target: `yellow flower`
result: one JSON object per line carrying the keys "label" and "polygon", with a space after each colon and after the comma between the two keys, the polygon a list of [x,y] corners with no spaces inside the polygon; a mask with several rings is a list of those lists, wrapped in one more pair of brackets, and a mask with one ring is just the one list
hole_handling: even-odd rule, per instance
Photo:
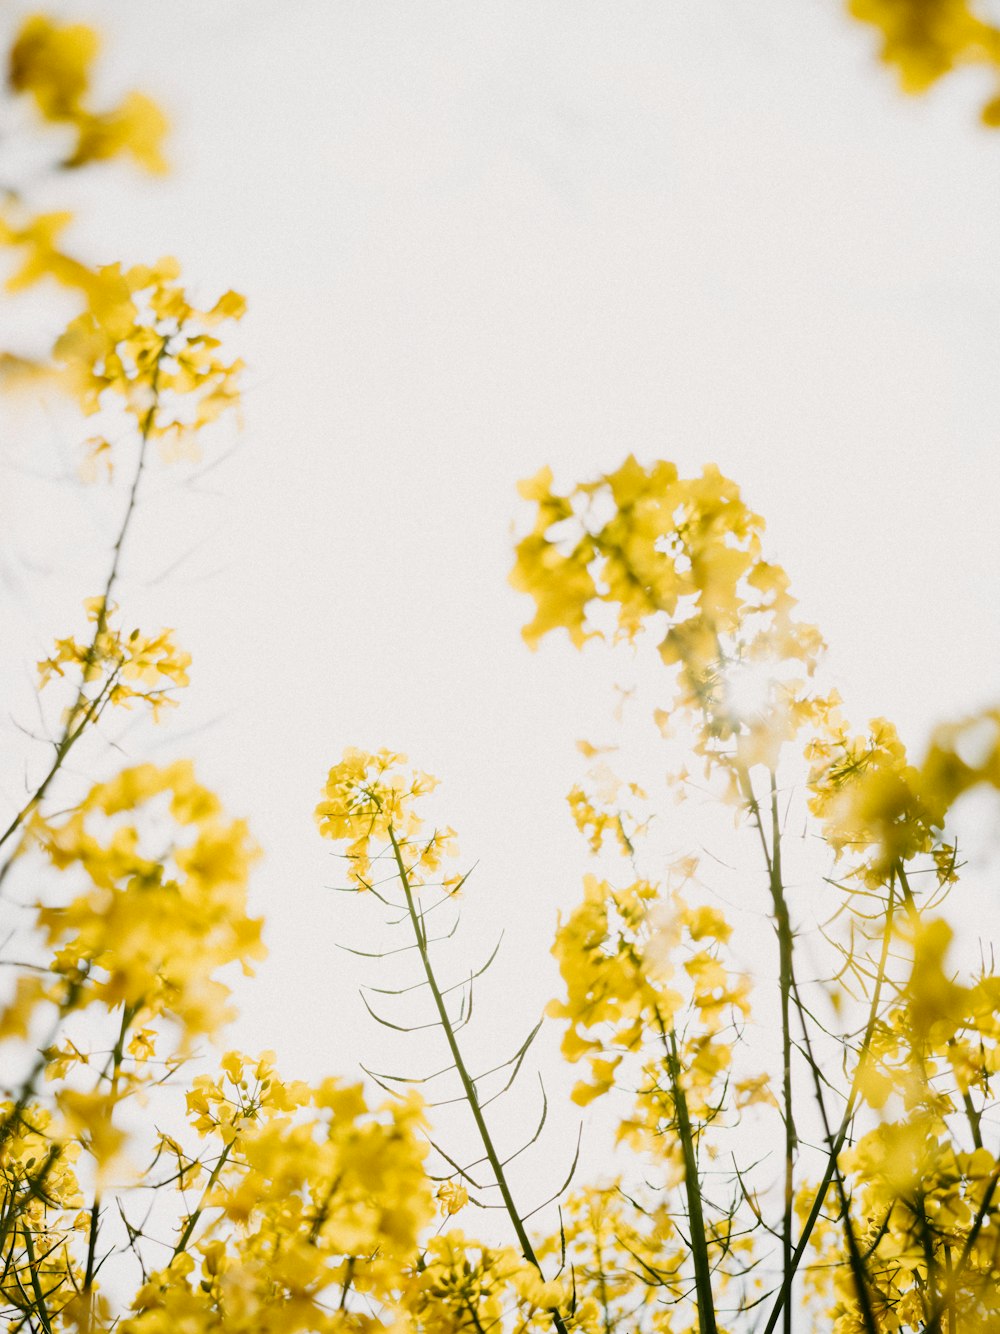
{"label": "yellow flower", "polygon": [[445,1182],[439,1188],[436,1194],[437,1199],[441,1205],[445,1214],[450,1217],[460,1211],[468,1203],[469,1197],[467,1189],[459,1183],[451,1182]]}
{"label": "yellow flower", "polygon": [[[881,56],[884,62],[896,66],[904,90],[910,93],[920,93],[958,66],[966,64],[986,64],[1000,70],[1000,27],[990,22],[987,10],[965,0],[849,0],[848,8],[853,16],[878,28],[883,38]],[[987,125],[1000,125],[1000,96],[994,95],[984,106],[982,119]]]}
{"label": "yellow flower", "polygon": [[59,25],[42,15],[35,15],[25,21],[10,51],[8,78],[13,91],[31,94],[45,119],[63,121],[75,117],[89,88],[90,69],[99,49],[97,33],[82,24]]}
{"label": "yellow flower", "polygon": [[457,855],[457,840],[453,830],[447,827],[425,832],[424,821],[414,804],[437,786],[437,780],[424,772],[406,769],[406,756],[386,750],[370,753],[348,747],[339,763],[329,770],[323,798],[314,811],[321,835],[347,844],[348,880],[359,889],[371,888],[373,875],[372,858],[388,855],[394,837],[412,883],[418,883],[422,876],[439,871],[443,860]]}
{"label": "yellow flower", "polygon": [[[227,1016],[228,988],[215,978],[216,971],[236,961],[248,971],[264,951],[260,938],[261,922],[246,915],[248,869],[258,853],[243,822],[223,820],[216,797],[196,783],[189,762],[179,761],[163,769],[147,764],[123,771],[109,782],[95,785],[76,809],[57,823],[35,813],[30,828],[32,838],[58,868],[80,867],[92,886],[63,906],[40,907],[37,921],[49,946],[58,947],[52,969],[80,982],[79,1005],[99,1003],[112,1010],[123,1003],[135,1008],[137,1021],[167,1014],[180,1024],[184,1041],[215,1030]],[[160,823],[155,858],[142,853],[144,816],[162,798],[168,798],[170,811],[179,827],[171,844]],[[113,818],[131,814],[134,824]]]}
{"label": "yellow flower", "polygon": [[63,1087],[55,1097],[65,1120],[65,1134],[81,1143],[93,1156],[97,1162],[99,1178],[104,1181],[120,1166],[121,1156],[127,1140],[126,1132],[112,1123],[117,1104],[117,1098],[100,1090],[83,1092]]}
{"label": "yellow flower", "polygon": [[[520,486],[521,494],[535,505],[535,525],[517,545],[511,584],[533,597],[536,613],[522,633],[532,647],[549,631],[564,628],[578,648],[591,638],[634,640],[644,628],[658,636],[661,662],[677,669],[677,704],[703,725],[700,750],[707,762],[731,770],[733,763],[775,765],[780,747],[804,725],[825,714],[801,677],[811,677],[824,644],[815,628],[794,619],[787,577],[780,567],[761,558],[762,519],[746,506],[736,485],[709,464],[698,477],[681,478],[675,465],[663,460],[645,466],[630,456],[618,470],[580,485],[564,496],[553,491],[549,468]],[[734,697],[733,678],[741,672],[761,674],[768,687],[749,715]],[[603,832],[596,828],[591,837],[598,844]]]}
{"label": "yellow flower", "polygon": [[78,138],[74,149],[63,165],[69,169],[129,152],[147,171],[160,172],[167,169],[160,148],[168,126],[160,109],[148,98],[138,93],[128,93],[119,106],[103,112],[95,112],[86,104],[90,88],[90,70],[100,45],[92,29],[80,24],[60,25],[38,14],[26,20],[11,50],[8,77],[13,91],[31,96],[43,117],[50,122],[73,125]]}

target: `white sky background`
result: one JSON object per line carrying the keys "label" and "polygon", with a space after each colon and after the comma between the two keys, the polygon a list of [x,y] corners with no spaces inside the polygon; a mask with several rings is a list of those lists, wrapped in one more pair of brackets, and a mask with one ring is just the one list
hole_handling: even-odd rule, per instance
{"label": "white sky background", "polygon": [[[51,186],[46,205],[77,204],[76,247],[98,261],[178,255],[193,289],[209,300],[230,286],[247,294],[251,312],[232,342],[249,363],[240,450],[190,491],[152,487],[129,553],[121,601],[146,628],[170,624],[194,657],[193,683],[157,754],[195,753],[202,776],[250,823],[268,855],[255,878],[254,907],[267,915],[271,959],[240,997],[244,1015],[232,1040],[250,1050],[274,1046],[290,1076],[352,1070],[360,1052],[404,1069],[408,1063],[363,1014],[355,983],[394,984],[391,966],[357,968],[333,943],[364,944],[374,908],[325,891],[337,874],[311,817],[326,771],[346,745],[397,747],[443,779],[438,806],[479,868],[468,890],[466,939],[478,949],[504,920],[509,940],[482,1001],[501,1046],[528,1027],[557,984],[548,951],[557,909],[576,902],[586,858],[563,798],[584,767],[574,739],[602,740],[615,672],[605,657],[552,642],[532,656],[519,639],[530,605],[507,586],[518,480],[549,462],[566,485],[616,466],[627,453],[673,458],[686,473],[714,460],[768,520],[771,549],[832,646],[831,668],[855,720],[888,713],[918,752],[932,722],[995,700],[998,692],[1000,205],[1000,137],[976,126],[984,81],[961,76],[923,101],[904,99],[874,59],[875,39],[830,0],[659,0],[655,3],[293,3],[88,0],[47,6],[104,32],[108,94],[136,86],[156,96],[173,120],[170,178],[149,183],[115,167]],[[3,575],[18,659],[35,658],[99,584],[101,498],[5,473]],[[50,420],[32,459],[48,478],[64,469],[76,439]],[[77,535],[89,534],[93,578],[83,587]],[[149,581],[194,548],[168,579]]]}

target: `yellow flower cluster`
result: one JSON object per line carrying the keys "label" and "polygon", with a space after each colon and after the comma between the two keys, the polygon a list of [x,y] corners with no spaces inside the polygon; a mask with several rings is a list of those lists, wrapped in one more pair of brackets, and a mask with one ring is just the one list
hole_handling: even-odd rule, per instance
{"label": "yellow flower cluster", "polygon": [[430,1239],[418,1269],[412,1274],[402,1293],[402,1308],[420,1334],[481,1334],[485,1330],[501,1327],[512,1313],[516,1313],[517,1327],[523,1330],[551,1330],[550,1311],[567,1305],[566,1284],[542,1281],[537,1268],[511,1247],[491,1247],[455,1229]]}
{"label": "yellow flower cluster", "polygon": [[[689,1246],[684,1225],[672,1218],[662,1191],[616,1177],[599,1184],[575,1190],[562,1206],[560,1232],[544,1241],[543,1254],[562,1258],[573,1274],[577,1324],[588,1332],[640,1328],[654,1334],[687,1334],[700,1328],[687,1265]],[[710,1252],[717,1265],[728,1255],[747,1256],[752,1248],[751,1238],[726,1237],[720,1233],[710,1238]],[[728,1286],[724,1274],[716,1272],[720,1293]],[[735,1332],[742,1327],[736,1323],[726,1326]]]}
{"label": "yellow flower cluster", "polygon": [[260,921],[246,915],[247,875],[256,851],[243,821],[226,821],[216,797],[195,781],[191,762],[178,761],[164,769],[148,764],[125,770],[106,783],[94,785],[70,814],[59,821],[34,813],[30,827],[31,838],[61,872],[81,871],[90,885],[63,906],[40,906],[37,919],[47,944],[56,950],[51,968],[75,986],[78,1007],[96,1002],[111,1010],[123,1005],[146,1020],[168,1016],[180,1026],[183,1041],[214,1031],[228,1018],[228,988],[214,976],[219,969],[238,962],[247,973],[263,953]]}
{"label": "yellow flower cluster", "polygon": [[82,24],[60,24],[43,15],[27,18],[9,53],[8,83],[15,92],[29,96],[46,122],[69,127],[76,138],[72,150],[62,165],[74,168],[127,153],[149,172],[161,172],[167,169],[161,151],[168,124],[156,104],[142,93],[130,92],[117,107],[97,112],[89,104],[91,68],[99,50],[99,39],[93,30]]}
{"label": "yellow flower cluster", "polygon": [[[561,1044],[564,1057],[571,1062],[587,1056],[591,1081],[578,1083],[572,1098],[583,1106],[607,1092],[615,1083],[616,1072],[628,1052],[638,1052],[651,1037],[655,1043],[657,1060],[663,1061],[663,1047],[682,1010],[696,1015],[699,1023],[688,1025],[683,1062],[689,1095],[709,1119],[710,1091],[717,1076],[729,1069],[730,1048],[718,1037],[735,1015],[747,1014],[749,1006],[746,980],[730,973],[718,958],[717,947],[728,939],[731,930],[719,910],[707,906],[691,907],[677,894],[665,898],[658,886],[641,880],[619,890],[590,874],[584,879],[584,899],[559,926],[553,948],[566,989],[566,1000],[551,1002],[547,1013],[570,1022]],[[644,1126],[659,1127],[665,1110],[658,1091],[649,1086],[648,1071],[644,1081],[649,1097],[639,1097],[640,1109],[625,1127],[630,1135]]]}
{"label": "yellow flower cluster", "polygon": [[82,643],[73,636],[56,639],[54,653],[37,663],[42,688],[54,677],[70,678],[81,694],[90,686],[89,701],[129,707],[135,699],[149,702],[154,721],[159,721],[162,711],[177,704],[170,691],[187,685],[190,655],[175,647],[172,630],[164,629],[154,636],[146,636],[137,628],[127,632],[111,623],[118,609],[106,603],[102,597],[85,601],[87,616],[95,628],[88,642]]}
{"label": "yellow flower cluster", "polygon": [[852,874],[871,888],[886,884],[894,871],[922,853],[932,856],[939,884],[955,880],[955,847],[943,837],[949,810],[964,793],[981,784],[1000,789],[1000,710],[989,711],[936,729],[922,765],[911,764],[894,726],[884,718],[872,720],[867,736],[852,736],[843,724],[812,739],[806,752],[813,764],[809,779],[811,812],[822,821],[825,839],[838,856],[845,852],[854,864]]}
{"label": "yellow flower cluster", "polygon": [[[956,1311],[965,1313],[950,1325],[963,1334],[993,1330],[1000,1315],[1000,1289],[995,1282],[996,1240],[982,1225],[1000,1177],[1000,1165],[994,1155],[984,1148],[958,1153],[944,1123],[931,1112],[920,1110],[904,1120],[884,1124],[865,1134],[843,1160],[858,1183],[857,1211],[861,1243],[871,1248],[870,1274],[873,1293],[884,1329],[925,1329],[928,1309],[946,1301]],[[849,1311],[854,1307],[853,1294],[844,1276],[840,1282],[842,1307]],[[957,1269],[947,1257],[962,1256],[963,1262]]]}
{"label": "yellow flower cluster", "polygon": [[681,478],[675,465],[662,460],[645,467],[629,456],[619,469],[561,495],[553,490],[551,470],[545,469],[519,487],[523,497],[536,505],[535,527],[518,543],[511,583],[534,598],[537,613],[522,634],[532,646],[553,629],[564,628],[578,647],[591,638],[623,637],[630,641],[647,625],[660,637],[659,654],[665,665],[678,668],[679,705],[700,719],[705,733],[698,748],[708,762],[774,765],[780,746],[804,725],[824,718],[837,700],[817,698],[807,687],[823,646],[817,629],[794,619],[786,574],[762,556],[763,520],[745,506],[737,486],[711,465],[699,477]]}
{"label": "yellow flower cluster", "polygon": [[446,1216],[451,1216],[459,1212],[468,1204],[469,1198],[467,1189],[460,1184],[450,1181],[442,1184],[436,1192],[436,1198]]}
{"label": "yellow flower cluster", "polygon": [[85,1201],[73,1166],[80,1153],[77,1145],[54,1143],[52,1113],[41,1105],[30,1105],[18,1111],[10,1102],[0,1103],[0,1186],[4,1207],[0,1223],[0,1248],[5,1258],[0,1280],[0,1300],[6,1308],[30,1309],[30,1296],[36,1285],[44,1294],[58,1293],[80,1283],[82,1273],[74,1253],[75,1234],[84,1223],[78,1213]]}
{"label": "yellow flower cluster", "polygon": [[[416,801],[436,788],[437,780],[428,774],[406,768],[406,756],[382,749],[374,754],[348,747],[341,761],[329,771],[323,798],[314,812],[321,835],[347,845],[348,881],[359,889],[369,889],[373,883],[373,860],[398,849],[411,882],[438,872],[444,859],[457,855],[457,840],[453,830],[447,827],[426,833],[424,820],[415,808]],[[457,878],[445,880],[446,886],[456,883]]]}
{"label": "yellow flower cluster", "polygon": [[[987,8],[969,0],[849,0],[848,9],[853,16],[878,28],[883,36],[882,59],[897,68],[904,90],[913,93],[922,92],[956,67],[972,64],[990,66],[1000,72],[1000,25],[991,21]],[[1000,127],[1000,92],[986,102],[982,110],[982,120],[987,126]]]}
{"label": "yellow flower cluster", "polygon": [[[365,1308],[391,1310],[407,1277],[421,1231],[432,1215],[431,1193],[424,1169],[423,1110],[417,1097],[370,1110],[360,1086],[326,1078],[315,1087],[280,1081],[269,1053],[255,1060],[232,1051],[223,1058],[221,1078],[199,1077],[188,1096],[188,1110],[200,1135],[216,1141],[218,1151],[195,1211],[188,1217],[172,1263],[150,1276],[138,1293],[133,1313],[117,1326],[125,1334],[171,1334],[181,1328],[196,1334],[324,1334],[335,1330],[380,1328],[378,1317],[361,1314]],[[197,1162],[172,1141],[166,1147],[194,1182]],[[360,1311],[346,1301],[353,1291],[363,1305]]]}
{"label": "yellow flower cluster", "polygon": [[814,737],[806,751],[812,765],[809,781],[809,810],[822,821],[825,840],[838,856],[846,851],[856,865],[854,873],[873,889],[886,883],[895,867],[921,853],[929,852],[935,844],[935,828],[940,828],[944,813],[939,804],[929,805],[921,786],[919,769],[908,763],[906,752],[894,726],[887,719],[873,719],[867,737],[853,737],[843,728],[829,736]]}
{"label": "yellow flower cluster", "polygon": [[668,1028],[683,998],[666,984],[672,971],[668,960],[661,960],[655,976],[647,970],[644,945],[649,936],[649,910],[657,898],[656,886],[640,880],[620,891],[592,874],[584,877],[584,899],[559,926],[552,951],[558,961],[567,992],[567,1000],[550,1002],[549,1015],[570,1021],[562,1042],[563,1057],[572,1062],[588,1055],[593,1083],[578,1086],[573,1098],[585,1104],[609,1089],[614,1081],[614,1072],[621,1059],[620,1053],[609,1059],[604,1055],[608,1049],[637,1050],[644,1033],[644,1017],[647,1012],[661,1017]]}
{"label": "yellow flower cluster", "polygon": [[[88,309],[73,320],[55,344],[54,355],[67,383],[88,414],[107,406],[106,394],[117,395],[145,438],[156,439],[166,459],[190,454],[195,433],[238,402],[238,379],[244,365],[239,358],[228,361],[219,356],[220,341],[210,331],[223,321],[241,319],[246,303],[237,293],[227,292],[205,312],[192,307],[179,281],[179,264],[169,257],[152,266],[140,265],[122,271],[117,264],[100,268],[89,282]],[[90,445],[92,454],[108,453],[110,446],[100,439]],[[48,256],[29,256],[26,268],[49,264]],[[17,280],[25,281],[25,268]]]}
{"label": "yellow flower cluster", "polygon": [[[220,341],[212,332],[221,322],[241,319],[247,308],[243,297],[229,290],[205,311],[194,307],[179,280],[178,261],[166,256],[153,265],[137,265],[124,269],[119,263],[90,268],[58,248],[58,238],[73,216],[66,212],[39,215],[17,222],[0,216],[0,242],[19,250],[22,262],[7,281],[7,290],[15,292],[49,278],[82,294],[86,309],[72,320],[54,344],[53,356],[59,379],[89,415],[118,401],[145,439],[154,439],[165,459],[196,455],[196,432],[238,404],[238,380],[244,365],[239,358],[228,360],[219,356]],[[112,475],[112,447],[105,435],[90,438],[84,476],[96,476],[101,464]]]}
{"label": "yellow flower cluster", "polygon": [[713,468],[707,467],[701,478],[681,479],[674,464],[661,461],[646,469],[630,456],[618,470],[577,487],[565,497],[552,491],[553,472],[546,468],[518,487],[522,496],[538,506],[534,530],[517,545],[512,584],[535,597],[536,617],[523,633],[530,645],[555,628],[564,627],[578,646],[597,631],[590,618],[590,604],[598,600],[614,606],[619,633],[631,639],[648,619],[662,612],[673,619],[679,606],[692,599],[691,614],[672,626],[668,642],[693,641],[735,628],[742,604],[738,586],[757,560],[763,521],[743,505],[737,487]]}

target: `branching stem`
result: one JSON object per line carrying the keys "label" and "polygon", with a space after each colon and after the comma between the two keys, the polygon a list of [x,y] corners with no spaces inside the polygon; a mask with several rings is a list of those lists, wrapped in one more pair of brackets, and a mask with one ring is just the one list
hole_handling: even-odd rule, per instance
{"label": "branching stem", "polygon": [[675,1034],[672,1029],[668,1032],[658,1011],[657,1019],[664,1048],[667,1070],[670,1081],[684,1165],[684,1184],[690,1231],[690,1242],[694,1268],[699,1326],[699,1334],[717,1334],[714,1300],[711,1283],[711,1268],[705,1224],[695,1142],[686,1095],[680,1076],[680,1063]]}
{"label": "branching stem", "polygon": [[[500,1160],[484,1117],[474,1083],[464,1062],[450,1017],[430,960],[426,936],[415,905],[411,883],[394,830],[390,826],[388,831],[411,925],[413,929],[422,965],[449,1048],[488,1160],[523,1255],[545,1278],[542,1269],[514,1201]],[[560,1311],[553,1308],[550,1312],[558,1334],[569,1334]]]}
{"label": "branching stem", "polygon": [[[101,637],[106,631],[111,596],[117,581],[122,553],[135,511],[140,484],[145,468],[149,444],[156,419],[158,404],[160,362],[166,350],[166,343],[156,359],[151,379],[152,401],[142,420],[137,464],[129,490],[125,511],[112,550],[112,558],[99,604],[94,631],[84,659],[82,678],[75,702],[68,711],[61,738],[56,744],[52,763],[42,782],[0,836],[0,848],[12,837],[43,799],[73,746],[99,712],[107,694],[107,684],[93,701],[88,700],[85,690],[95,663]],[[11,863],[9,859],[0,873],[1,881]]]}

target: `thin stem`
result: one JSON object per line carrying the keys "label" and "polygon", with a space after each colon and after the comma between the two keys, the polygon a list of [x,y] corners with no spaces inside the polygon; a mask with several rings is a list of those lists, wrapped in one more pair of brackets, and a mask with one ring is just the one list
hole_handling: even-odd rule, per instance
{"label": "thin stem", "polygon": [[934,1247],[934,1242],[927,1216],[925,1194],[922,1190],[917,1193],[915,1210],[926,1269],[926,1334],[941,1334],[941,1318],[938,1310],[939,1300],[937,1278],[937,1265]]}
{"label": "thin stem", "polygon": [[95,1193],[95,1197],[91,1208],[88,1241],[88,1247],[83,1292],[87,1292],[92,1288],[95,1272],[97,1240],[98,1240],[101,1209],[101,1199],[99,1193]]}
{"label": "thin stem", "polygon": [[684,1165],[684,1183],[690,1230],[690,1242],[695,1274],[699,1328],[700,1334],[718,1334],[711,1282],[711,1269],[701,1196],[701,1189],[693,1131],[685,1092],[680,1079],[680,1064],[674,1030],[667,1031],[658,1010],[656,1016],[664,1047]]}
{"label": "thin stem", "polygon": [[831,1149],[830,1162],[840,1204],[849,1261],[863,1324],[867,1334],[879,1334],[871,1299],[865,1258],[861,1252],[850,1214],[850,1204],[839,1165],[838,1154],[833,1152],[834,1137],[832,1133],[826,1107],[819,1067],[814,1057],[804,1008],[793,979],[794,995],[801,1026],[807,1062],[813,1076],[815,1096],[822,1120],[826,1140]]}
{"label": "thin stem", "polygon": [[188,1218],[180,1237],[172,1253],[171,1261],[184,1252],[204,1210],[206,1200],[214,1187],[229,1156],[235,1140],[225,1145],[208,1178],[197,1207]]}
{"label": "thin stem", "polygon": [[[791,1276],[797,1271],[816,1223],[822,1210],[826,1195],[834,1176],[838,1160],[853,1121],[860,1092],[861,1080],[867,1064],[870,1046],[878,1016],[892,935],[895,904],[894,892],[895,878],[890,881],[880,957],[865,1031],[861,1045],[859,1058],[840,1125],[832,1141],[823,1177],[815,1193],[812,1204],[793,1254],[791,1264]],[[791,1284],[783,1282],[762,1334],[772,1334],[782,1311],[790,1302]]]}
{"label": "thin stem", "polygon": [[[113,1116],[117,1098],[119,1076],[124,1059],[124,1044],[129,1028],[141,1005],[123,1006],[122,1019],[118,1035],[110,1059],[110,1076],[111,1090],[109,1116]],[[96,1254],[98,1237],[100,1228],[101,1202],[100,1192],[96,1190],[90,1216],[87,1257],[83,1288],[83,1293],[88,1295],[92,1287],[96,1271]],[[106,1064],[105,1075],[109,1071]]]}
{"label": "thin stem", "polygon": [[901,860],[896,863],[895,872],[898,877],[902,892],[903,903],[911,921],[914,925],[919,925],[919,915],[903,862]]}
{"label": "thin stem", "polygon": [[747,768],[740,765],[737,769],[738,783],[753,817],[760,841],[767,871],[779,951],[779,980],[782,1044],[782,1112],[784,1124],[784,1181],[781,1237],[782,1259],[782,1293],[786,1295],[781,1307],[784,1334],[792,1334],[792,1306],[788,1301],[798,1261],[793,1251],[792,1233],[794,1216],[794,1167],[798,1141],[794,1123],[791,1057],[790,999],[794,984],[793,961],[794,937],[784,892],[781,857],[781,833],[775,772],[770,770],[770,809],[771,841],[769,846],[764,826],[764,819]]}
{"label": "thin stem", "polygon": [[48,1312],[45,1294],[42,1290],[31,1234],[29,1228],[23,1227],[23,1235],[28,1261],[35,1306],[35,1311],[45,1334],[52,1334],[52,1329]]}
{"label": "thin stem", "polygon": [[[0,847],[12,836],[44,798],[50,785],[58,773],[73,746],[89,725],[99,717],[117,680],[117,670],[104,684],[94,700],[87,700],[81,715],[79,711],[82,704],[82,687],[76,703],[71,711],[62,737],[56,746],[52,763],[46,775],[30,799],[18,812],[0,838]],[[0,884],[2,884],[16,856],[16,851],[0,870]]]}
{"label": "thin stem", "polygon": [[[165,342],[156,360],[150,383],[153,399],[142,421],[137,465],[130,487],[125,511],[112,550],[112,559],[98,607],[98,613],[92,638],[84,659],[82,677],[76,700],[69,710],[60,740],[56,745],[53,762],[43,781],[0,836],[1,848],[42,800],[73,746],[95,714],[96,702],[88,702],[85,691],[96,657],[101,637],[106,631],[110,598],[118,578],[122,553],[135,510],[140,483],[145,469],[149,443],[155,423],[158,401],[160,362],[166,350]],[[3,871],[10,865],[9,860]]]}
{"label": "thin stem", "polygon": [[[451,1054],[483,1145],[486,1157],[493,1172],[506,1210],[525,1259],[544,1275],[515,1203],[481,1108],[475,1086],[464,1062],[444,999],[438,985],[429,956],[427,938],[417,913],[409,877],[394,830],[390,825],[388,831],[411,925],[413,929],[422,965]],[[568,1334],[562,1314],[553,1307],[550,1312],[558,1334]]]}
{"label": "thin stem", "polygon": [[[794,1122],[791,1062],[790,995],[793,984],[793,937],[782,880],[780,830],[775,773],[770,771],[771,818],[772,822],[770,884],[779,944],[780,992],[781,1006],[785,1148],[784,1210],[782,1232],[783,1275],[787,1275],[790,1285],[792,1273],[792,1241],[794,1182],[794,1162],[797,1140]],[[789,1302],[784,1309],[784,1334],[792,1334],[792,1310]]]}

